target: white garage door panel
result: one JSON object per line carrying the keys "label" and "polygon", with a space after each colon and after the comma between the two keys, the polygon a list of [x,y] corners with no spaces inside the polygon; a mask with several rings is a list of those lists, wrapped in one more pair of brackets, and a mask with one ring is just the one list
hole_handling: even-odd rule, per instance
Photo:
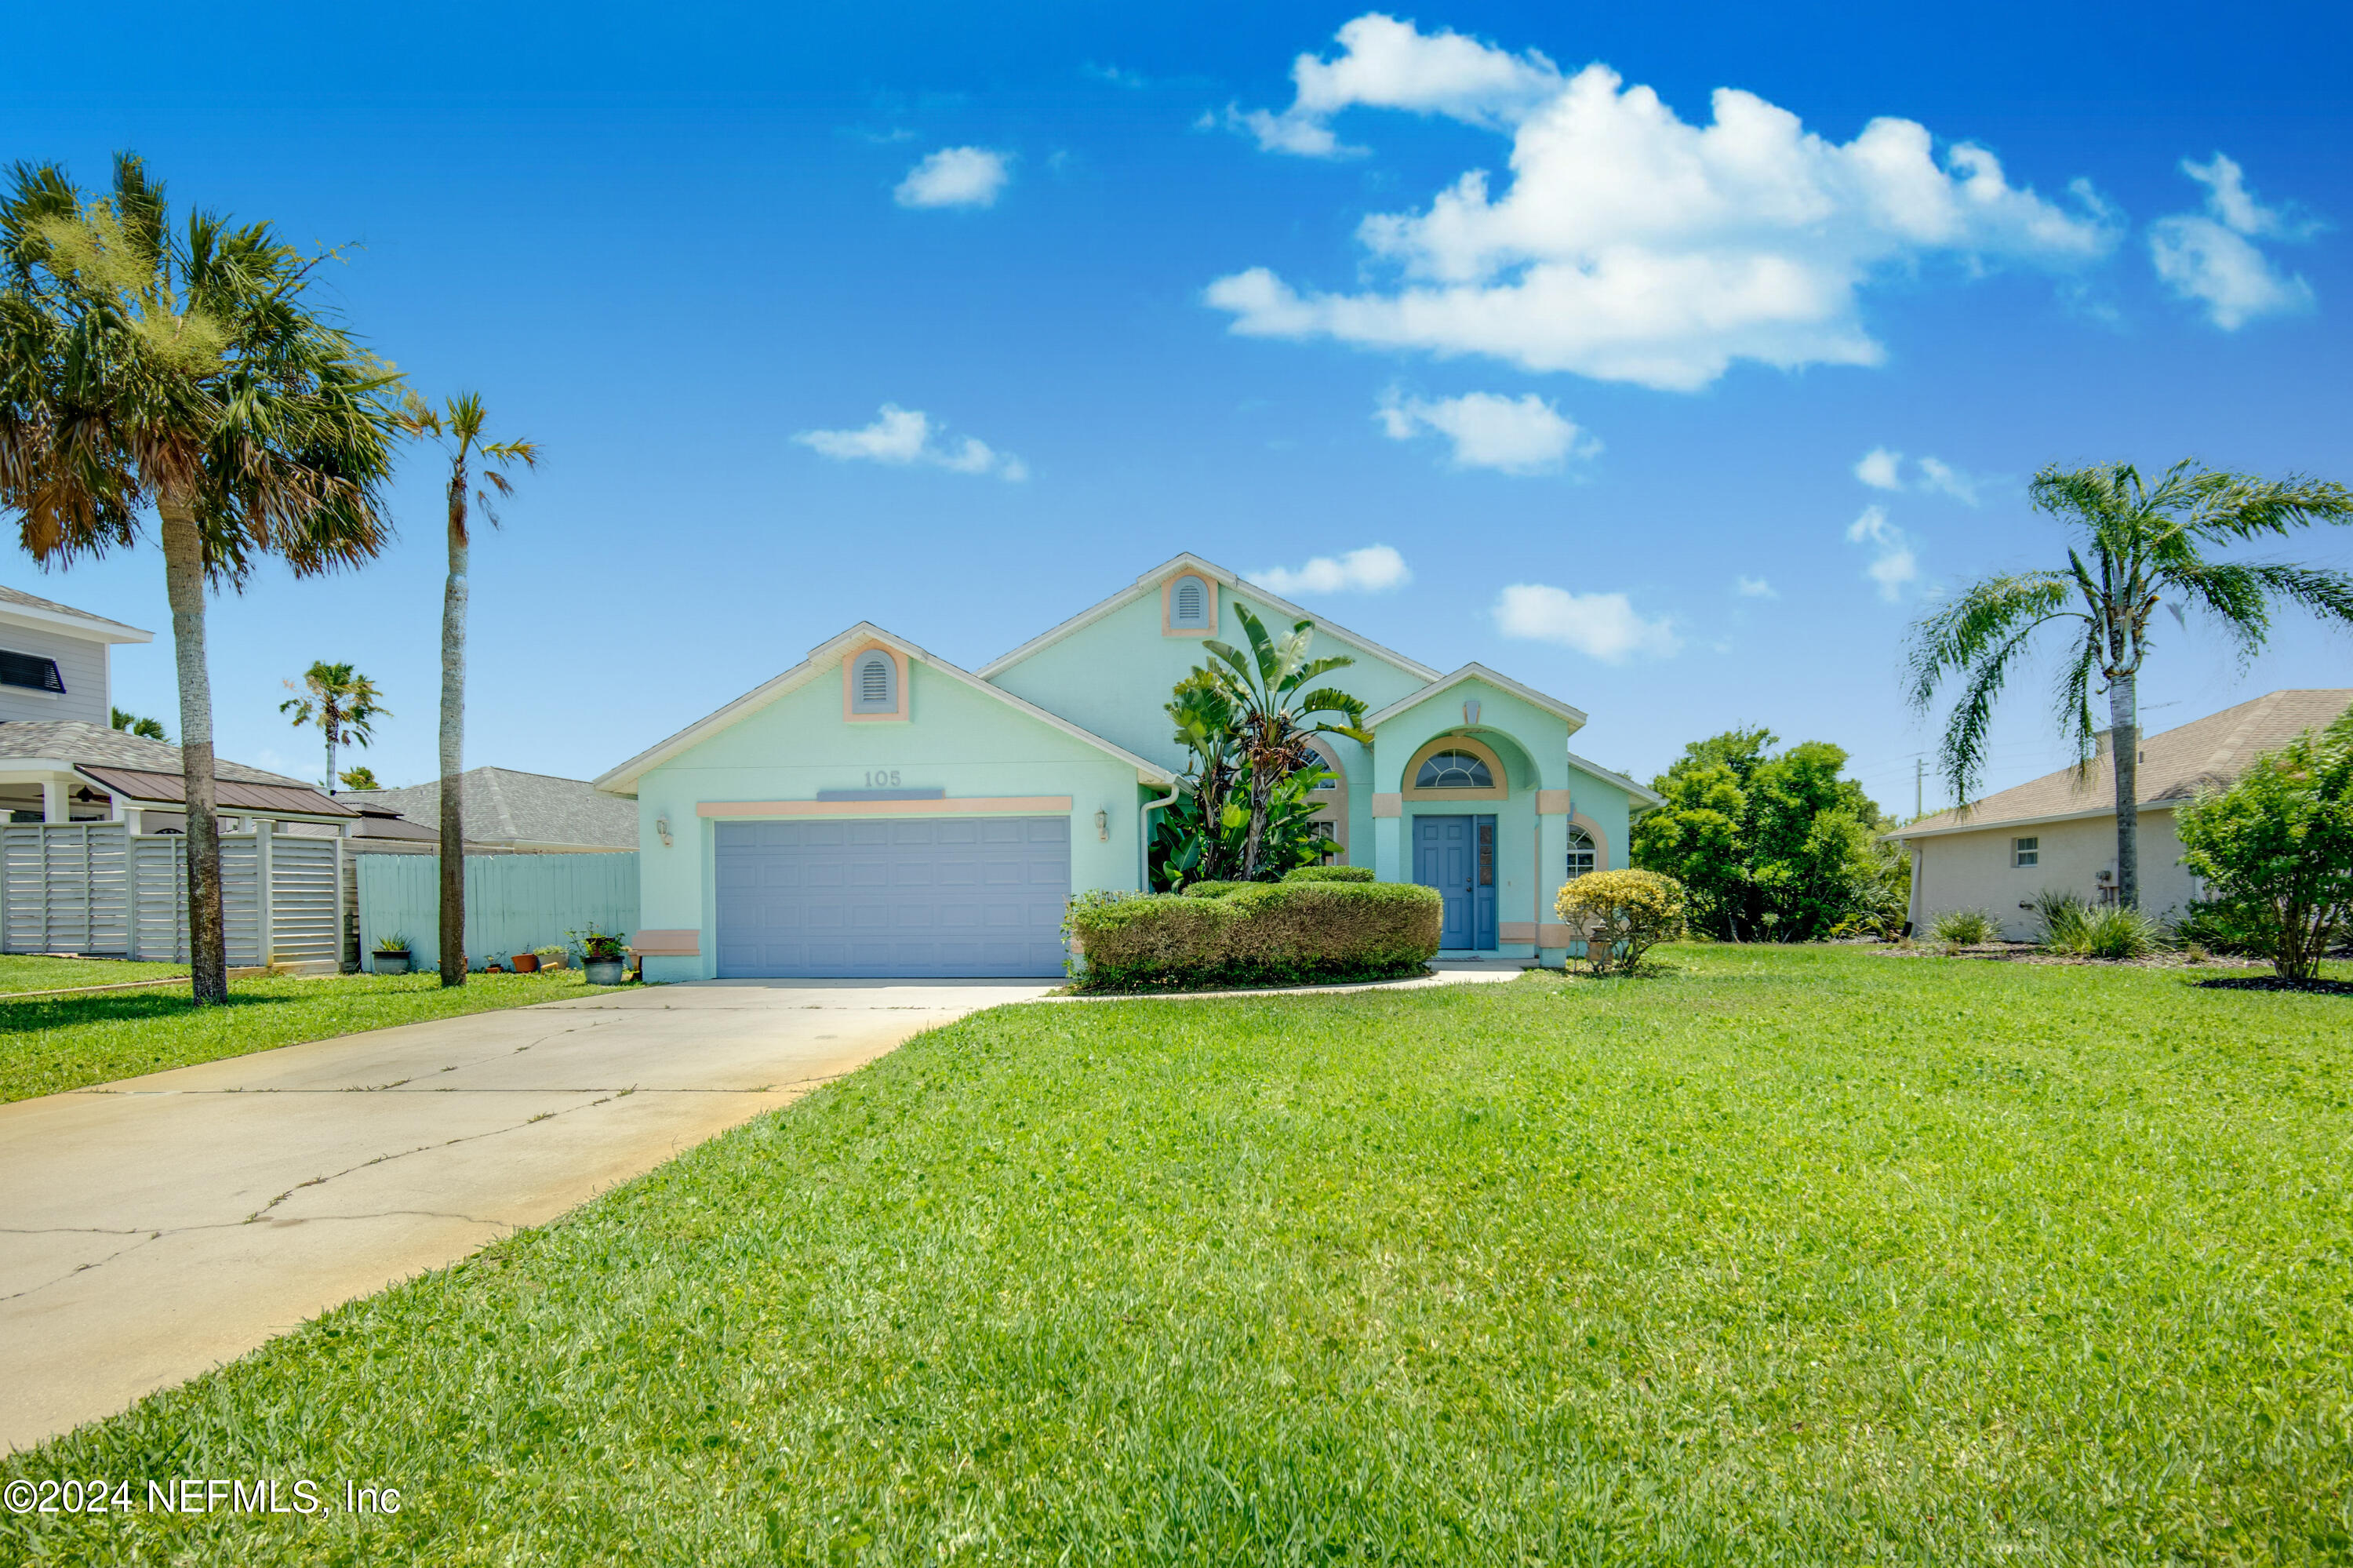
{"label": "white garage door panel", "polygon": [[716,827],[718,972],[722,978],[1052,977],[1064,972],[1060,927],[1071,886],[1069,820],[1049,817],[847,821],[721,822]]}

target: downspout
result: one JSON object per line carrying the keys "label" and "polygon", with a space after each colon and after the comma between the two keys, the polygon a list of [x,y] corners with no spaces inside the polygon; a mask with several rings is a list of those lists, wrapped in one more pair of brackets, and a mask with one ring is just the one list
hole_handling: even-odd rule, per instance
{"label": "downspout", "polygon": [[1182,783],[1173,783],[1169,793],[1159,800],[1147,801],[1141,806],[1139,816],[1139,891],[1147,894],[1151,892],[1149,878],[1149,848],[1152,833],[1152,812],[1171,805],[1182,792]]}

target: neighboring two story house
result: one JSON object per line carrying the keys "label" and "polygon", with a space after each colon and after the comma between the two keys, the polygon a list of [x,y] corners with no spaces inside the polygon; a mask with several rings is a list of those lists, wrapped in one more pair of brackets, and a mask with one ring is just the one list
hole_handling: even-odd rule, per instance
{"label": "neighboring two story house", "polygon": [[[0,586],[0,821],[21,822],[128,821],[135,832],[174,832],[184,821],[185,799],[178,747],[111,728],[111,652],[113,645],[151,643],[153,633]],[[218,808],[227,828],[258,819],[340,829],[359,815],[300,780],[224,759],[216,763]]]}
{"label": "neighboring two story house", "polygon": [[647,978],[1060,975],[1063,906],[1075,890],[1145,887],[1149,835],[1186,763],[1163,705],[1213,638],[1242,643],[1236,606],[1246,604],[1279,634],[1302,619],[1314,622],[1314,652],[1355,660],[1330,681],[1367,703],[1371,747],[1332,736],[1315,741],[1336,780],[1323,810],[1337,859],[1443,894],[1447,950],[1561,961],[1569,938],[1552,915],[1553,895],[1568,875],[1626,863],[1629,824],[1659,797],[1568,750],[1584,712],[1475,663],[1442,673],[1186,554],[1145,574],[1118,593],[973,672],[867,622],[818,644],[803,662],[596,779],[597,788],[638,800]]}

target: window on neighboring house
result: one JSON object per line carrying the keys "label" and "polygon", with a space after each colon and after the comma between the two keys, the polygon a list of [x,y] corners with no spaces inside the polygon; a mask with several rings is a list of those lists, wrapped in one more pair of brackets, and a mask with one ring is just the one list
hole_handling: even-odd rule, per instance
{"label": "window on neighboring house", "polygon": [[1591,836],[1582,829],[1572,826],[1568,831],[1566,873],[1566,880],[1573,880],[1595,871],[1596,851]]}
{"label": "window on neighboring house", "polygon": [[2021,868],[2030,868],[2039,865],[2039,837],[2017,837],[2013,841],[2013,866]]}
{"label": "window on neighboring house", "polygon": [[1338,789],[1338,775],[1331,761],[1321,753],[1311,749],[1308,758],[1297,771],[1303,773],[1321,772],[1324,777],[1310,787],[1312,791],[1330,791]]}
{"label": "window on neighboring house", "polygon": [[1206,581],[1198,576],[1187,575],[1177,579],[1171,591],[1169,600],[1169,622],[1172,627],[1185,629],[1206,629],[1208,624],[1209,590]]}
{"label": "window on neighboring house", "polygon": [[0,684],[62,695],[66,691],[55,660],[37,655],[0,651]]}
{"label": "window on neighboring house", "polygon": [[1484,759],[1470,752],[1451,750],[1434,753],[1423,760],[1417,775],[1414,787],[1419,789],[1493,789],[1494,781],[1490,768]]}
{"label": "window on neighboring house", "polygon": [[895,662],[886,651],[871,650],[860,655],[854,670],[852,710],[858,714],[895,712],[898,706],[897,681],[898,673]]}

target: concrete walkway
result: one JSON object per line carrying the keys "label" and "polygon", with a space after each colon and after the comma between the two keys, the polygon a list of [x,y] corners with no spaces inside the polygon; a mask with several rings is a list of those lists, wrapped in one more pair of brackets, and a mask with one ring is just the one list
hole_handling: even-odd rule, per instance
{"label": "concrete walkway", "polygon": [[912,1034],[990,1005],[1040,996],[1050,987],[1038,982],[778,982],[646,987],[316,1042],[0,1107],[0,1452],[27,1446],[238,1356],[332,1306],[461,1257],[515,1229],[545,1222],[607,1188],[881,1054]]}

